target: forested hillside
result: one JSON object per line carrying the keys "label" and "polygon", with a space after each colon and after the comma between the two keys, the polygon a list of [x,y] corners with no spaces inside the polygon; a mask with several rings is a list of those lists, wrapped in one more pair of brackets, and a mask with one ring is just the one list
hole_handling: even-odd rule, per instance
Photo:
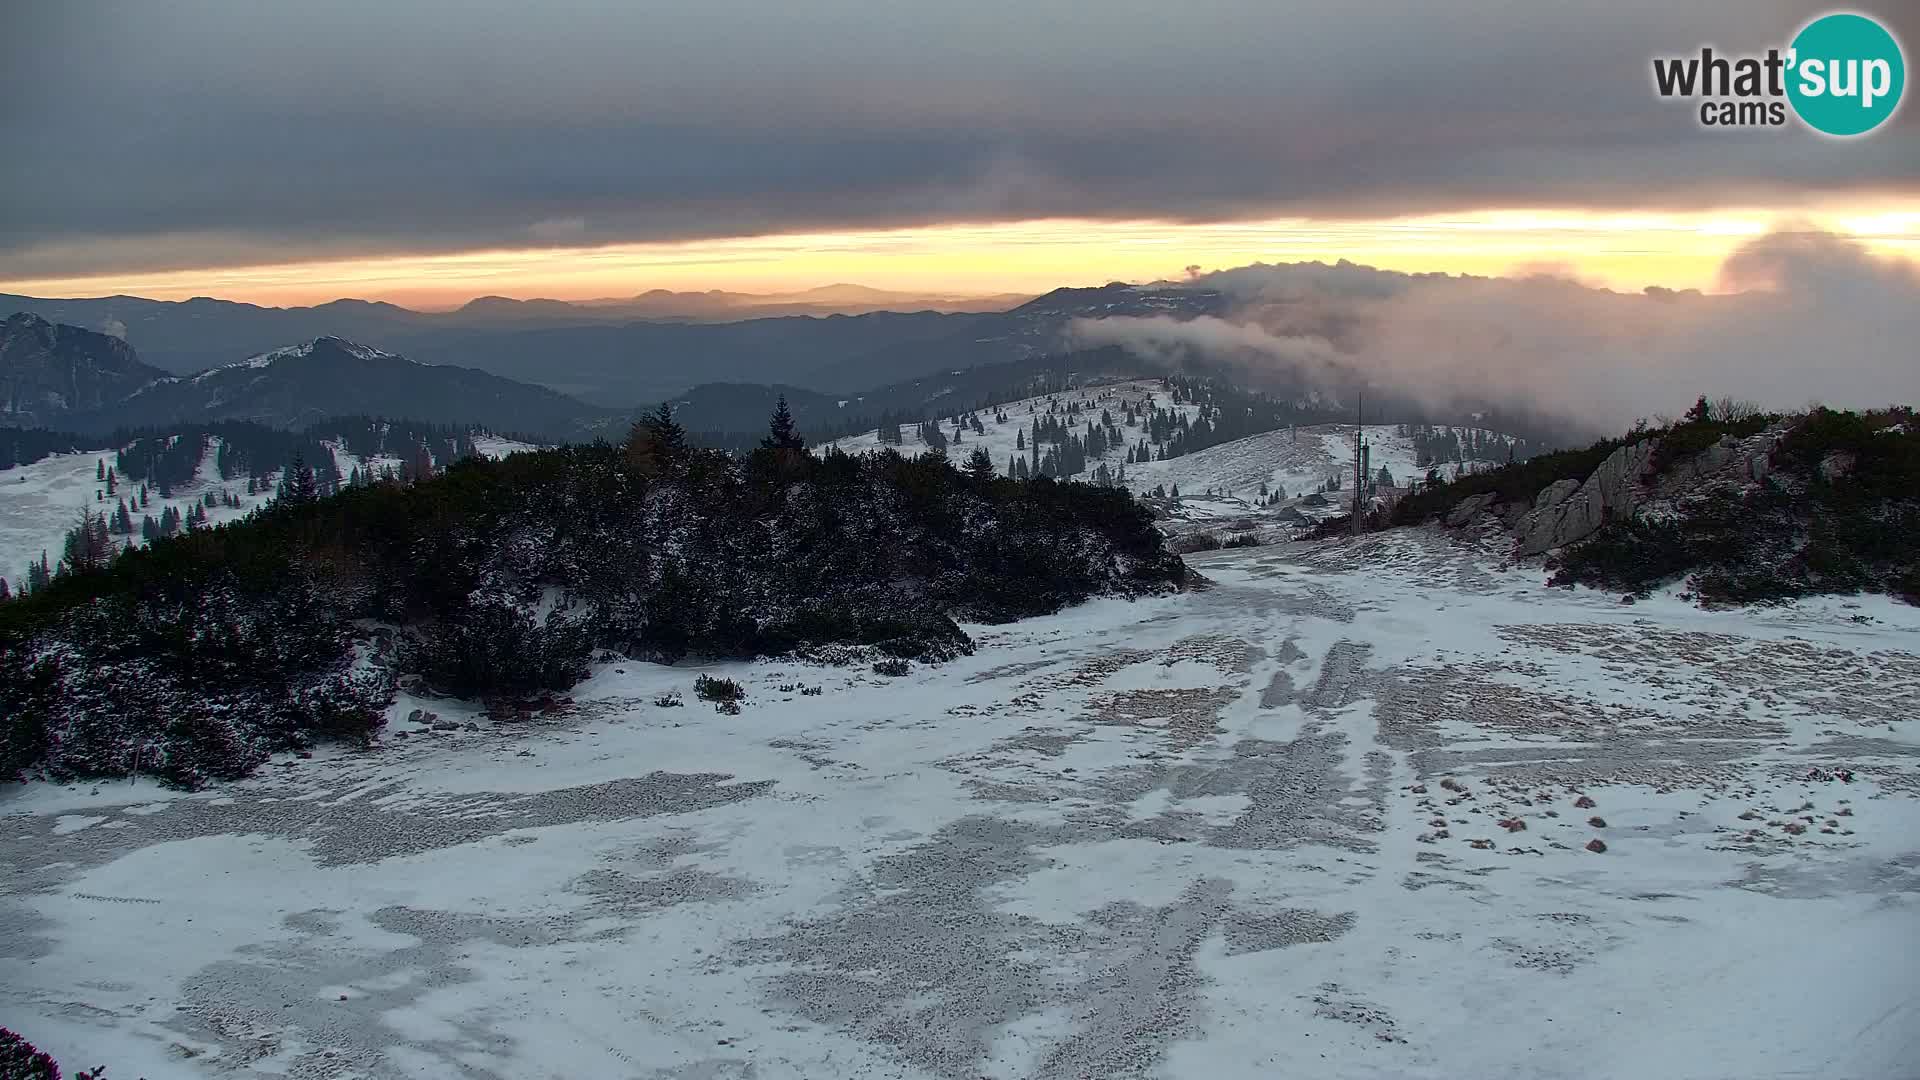
{"label": "forested hillside", "polygon": [[381,478],[323,497],[310,465],[298,469],[274,504],[248,520],[164,538],[98,566],[77,566],[26,597],[0,604],[0,768],[61,776],[150,772],[187,784],[246,773],[269,753],[325,735],[363,736],[378,724],[398,676],[412,672],[446,693],[512,699],[571,686],[597,648],[662,659],[783,653],[831,643],[870,645],[896,659],[940,659],[972,647],[953,619],[1000,621],[1056,610],[1094,595],[1166,590],[1187,580],[1144,511],[1125,492],[1040,479],[1023,483],[955,470],[941,455],[808,456],[789,429],[746,458],[690,448],[672,419],[656,416],[620,448],[603,444],[462,461],[426,479]]}

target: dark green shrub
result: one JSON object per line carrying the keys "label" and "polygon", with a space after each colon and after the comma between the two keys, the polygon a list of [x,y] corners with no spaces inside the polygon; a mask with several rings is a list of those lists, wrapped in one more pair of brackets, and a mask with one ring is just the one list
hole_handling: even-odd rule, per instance
{"label": "dark green shrub", "polygon": [[23,1037],[8,1029],[0,1028],[0,1080],[60,1080],[61,1072],[52,1057],[40,1051]]}
{"label": "dark green shrub", "polygon": [[697,697],[706,701],[720,703],[731,703],[741,701],[746,695],[744,688],[736,681],[724,678],[716,678],[703,674],[695,680],[694,689]]}

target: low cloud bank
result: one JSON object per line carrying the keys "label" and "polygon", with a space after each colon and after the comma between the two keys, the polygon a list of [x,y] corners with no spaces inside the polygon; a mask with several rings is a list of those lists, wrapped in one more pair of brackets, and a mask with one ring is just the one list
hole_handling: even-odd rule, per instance
{"label": "low cloud bank", "polygon": [[1813,401],[1848,407],[1909,403],[1920,397],[1920,268],[1910,261],[1873,255],[1851,239],[1805,230],[1769,233],[1738,249],[1721,267],[1722,295],[1652,288],[1642,293],[1615,293],[1548,273],[1498,278],[1404,274],[1345,263],[1261,264],[1192,277],[1192,285],[1220,289],[1237,301],[1227,318],[1123,317],[1077,321],[1069,332],[1080,346],[1118,344],[1162,361],[1200,360],[1237,366],[1254,383],[1305,388],[1343,400],[1358,384],[1408,395],[1435,410],[1492,407],[1554,416],[1600,431],[1617,431],[1644,417],[1680,413],[1698,394],[1752,399],[1770,408],[1800,408]]}

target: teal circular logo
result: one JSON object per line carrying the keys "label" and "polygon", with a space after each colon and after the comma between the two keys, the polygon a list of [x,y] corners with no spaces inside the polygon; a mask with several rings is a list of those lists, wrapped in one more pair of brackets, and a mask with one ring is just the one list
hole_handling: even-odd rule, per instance
{"label": "teal circular logo", "polygon": [[1904,88],[1904,57],[1893,35],[1872,18],[1852,13],[1834,13],[1817,18],[1805,26],[1791,42],[1788,98],[1799,117],[1813,129],[1832,136],[1856,136],[1872,130],[1890,117],[1899,105]]}

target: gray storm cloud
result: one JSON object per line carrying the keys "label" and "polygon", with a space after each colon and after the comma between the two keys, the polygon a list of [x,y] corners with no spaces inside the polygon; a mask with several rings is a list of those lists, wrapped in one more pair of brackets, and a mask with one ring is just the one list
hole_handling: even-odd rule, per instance
{"label": "gray storm cloud", "polygon": [[[1621,0],[1603,7],[1468,0],[1440,5],[1357,5],[1345,0],[1120,0],[1094,8],[1066,0],[917,5],[869,0],[667,0],[644,4],[470,0],[261,5],[253,0],[69,0],[17,6],[0,38],[0,122],[8,163],[0,172],[0,273],[16,278],[367,254],[691,238],[801,229],[1068,216],[1221,220],[1257,215],[1373,216],[1486,206],[1791,206],[1804,195],[1920,190],[1920,110],[1905,109],[1889,130],[1841,147],[1782,131],[1707,134],[1682,106],[1651,93],[1649,58],[1699,48],[1764,50],[1825,6],[1815,0]],[[1920,7],[1887,4],[1881,13],[1909,42],[1920,41]]]}
{"label": "gray storm cloud", "polygon": [[1412,395],[1436,407],[1492,405],[1572,418],[1598,431],[1618,431],[1640,418],[1679,414],[1699,394],[1750,398],[1770,407],[1795,408],[1816,401],[1845,406],[1874,406],[1920,399],[1920,270],[1910,261],[1872,255],[1855,242],[1814,231],[1770,233],[1738,249],[1722,266],[1722,281],[1737,293],[1705,295],[1695,292],[1616,293],[1549,276],[1486,278],[1399,274],[1344,263],[1244,267],[1197,278],[1236,299],[1232,316],[1181,321],[1166,317],[1081,320],[1069,332],[1082,345],[1119,344],[1163,360],[1199,359],[1241,366],[1251,377],[1295,375],[1327,393],[1338,394],[1356,381]]}

